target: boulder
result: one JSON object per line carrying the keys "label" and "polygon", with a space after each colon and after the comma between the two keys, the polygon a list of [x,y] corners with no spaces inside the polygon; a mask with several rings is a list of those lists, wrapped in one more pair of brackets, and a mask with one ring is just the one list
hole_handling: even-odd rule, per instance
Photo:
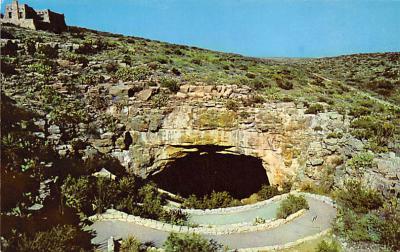
{"label": "boulder", "polygon": [[150,99],[153,93],[153,90],[151,89],[145,89],[141,91],[136,94],[136,97],[140,99],[142,101],[146,101]]}

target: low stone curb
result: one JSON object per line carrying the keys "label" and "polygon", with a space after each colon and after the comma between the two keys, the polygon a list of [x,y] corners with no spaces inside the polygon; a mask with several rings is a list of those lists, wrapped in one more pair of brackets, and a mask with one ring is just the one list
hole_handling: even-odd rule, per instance
{"label": "low stone curb", "polygon": [[108,209],[105,213],[89,217],[89,220],[94,221],[114,220],[134,223],[146,227],[164,231],[168,232],[187,233],[196,233],[203,234],[220,235],[238,233],[261,231],[277,227],[291,221],[296,218],[304,214],[307,210],[303,209],[289,216],[285,219],[277,219],[271,220],[265,223],[255,225],[248,223],[241,224],[226,225],[206,227],[196,227],[182,226],[170,224],[154,220],[142,218],[137,216],[131,215],[126,214],[126,213],[111,209]]}
{"label": "low stone curb", "polygon": [[223,208],[211,209],[180,209],[184,212],[190,214],[200,215],[215,214],[235,213],[249,210],[254,209],[260,208],[271,203],[279,201],[287,197],[289,195],[287,194],[281,194],[283,195],[278,195],[266,200],[258,202],[253,204],[240,206]]}
{"label": "low stone curb", "polygon": [[231,251],[248,252],[252,252],[271,251],[275,251],[292,248],[293,247],[301,244],[305,242],[313,240],[328,234],[331,230],[331,227],[327,229],[322,231],[314,235],[308,236],[301,239],[299,239],[295,241],[279,245],[269,246],[251,248],[237,249]]}
{"label": "low stone curb", "polygon": [[[268,220],[264,223],[256,225],[252,223],[241,223],[217,226],[197,227],[182,226],[170,224],[154,220],[142,218],[141,217],[132,215],[112,209],[108,209],[105,213],[89,217],[89,220],[94,221],[111,220],[115,220],[134,223],[140,225],[151,228],[168,232],[174,232],[183,233],[187,232],[203,234],[219,235],[237,233],[263,231],[277,227],[286,223],[304,214],[307,210],[303,209],[289,216],[285,219],[278,219]],[[335,206],[334,202],[329,197],[307,193],[299,192],[290,192],[292,193],[275,196],[275,197],[265,201],[246,206],[247,210],[257,207],[265,206],[266,204],[280,200],[286,197],[290,194],[303,195],[317,199],[329,205]],[[229,208],[229,211],[222,211],[219,209],[214,209],[218,211],[206,210],[200,210],[204,214],[219,213],[223,212],[228,213],[240,212],[246,210],[242,207],[233,207]],[[193,209],[189,209],[193,214],[193,210],[198,214],[198,209]]]}

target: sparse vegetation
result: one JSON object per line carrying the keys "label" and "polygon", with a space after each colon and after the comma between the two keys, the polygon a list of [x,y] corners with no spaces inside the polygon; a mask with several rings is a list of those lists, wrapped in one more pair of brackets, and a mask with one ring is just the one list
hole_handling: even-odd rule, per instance
{"label": "sparse vegetation", "polygon": [[188,208],[208,209],[221,208],[227,207],[236,206],[240,205],[240,201],[236,199],[233,198],[228,192],[224,191],[225,192],[213,192],[209,195],[205,195],[204,197],[199,199],[195,195],[191,195],[186,199],[185,199],[183,203],[183,207]]}
{"label": "sparse vegetation", "polygon": [[221,250],[222,246],[213,240],[208,240],[204,238],[198,234],[183,234],[171,233],[168,237],[166,241],[163,246],[166,252],[216,252]]}
{"label": "sparse vegetation", "polygon": [[308,203],[307,202],[303,195],[297,196],[293,195],[289,195],[286,199],[282,201],[278,209],[277,214],[277,218],[281,219],[282,218],[286,218],[290,215],[295,213],[303,209],[309,209]]}
{"label": "sparse vegetation", "polygon": [[334,240],[330,241],[322,240],[318,245],[315,251],[318,252],[339,252],[341,251],[340,246],[338,242]]}

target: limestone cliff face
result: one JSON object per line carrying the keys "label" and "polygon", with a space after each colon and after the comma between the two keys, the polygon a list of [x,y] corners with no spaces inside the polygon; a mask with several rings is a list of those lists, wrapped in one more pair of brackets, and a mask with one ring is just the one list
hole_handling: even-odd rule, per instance
{"label": "limestone cliff face", "polygon": [[[312,115],[304,113],[305,109],[301,107],[297,107],[292,103],[266,103],[256,108],[252,107],[241,107],[235,111],[229,110],[221,103],[210,101],[199,100],[195,102],[183,98],[175,107],[164,108],[169,113],[162,113],[163,110],[146,108],[131,108],[114,115],[125,119],[126,132],[115,141],[115,147],[106,150],[119,159],[124,166],[131,171],[144,177],[161,170],[169,163],[194,151],[201,146],[214,146],[223,152],[253,156],[261,159],[271,184],[281,185],[296,178],[301,179],[318,179],[316,174],[325,166],[338,165],[331,161],[343,154],[342,147],[346,142],[346,136],[339,139],[328,139],[327,134],[335,132],[347,133],[349,120],[334,112]],[[128,141],[130,146],[125,146]]]}

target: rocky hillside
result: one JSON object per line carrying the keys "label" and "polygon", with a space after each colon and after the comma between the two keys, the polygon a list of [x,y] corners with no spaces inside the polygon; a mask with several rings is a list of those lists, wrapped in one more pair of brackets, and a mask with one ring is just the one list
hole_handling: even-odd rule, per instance
{"label": "rocky hillside", "polygon": [[[2,115],[2,146],[7,146],[8,150],[2,150],[2,167],[8,167],[5,176],[10,176],[10,186],[16,179],[15,174],[27,171],[35,178],[32,195],[23,185],[18,191],[23,199],[18,202],[8,202],[7,210],[11,215],[42,207],[57,178],[64,179],[69,173],[78,175],[87,172],[95,172],[105,167],[117,175],[126,172],[147,178],[163,170],[166,166],[191,152],[211,147],[220,152],[251,156],[260,159],[268,176],[269,183],[283,187],[290,183],[297,188],[326,194],[343,185],[346,178],[360,178],[364,183],[377,189],[386,197],[400,196],[400,53],[367,54],[315,59],[260,59],[143,39],[71,27],[67,33],[56,34],[2,25],[1,35]],[[84,162],[101,156],[101,161],[90,165],[87,171],[78,171]],[[36,178],[36,168],[41,175]]]}

